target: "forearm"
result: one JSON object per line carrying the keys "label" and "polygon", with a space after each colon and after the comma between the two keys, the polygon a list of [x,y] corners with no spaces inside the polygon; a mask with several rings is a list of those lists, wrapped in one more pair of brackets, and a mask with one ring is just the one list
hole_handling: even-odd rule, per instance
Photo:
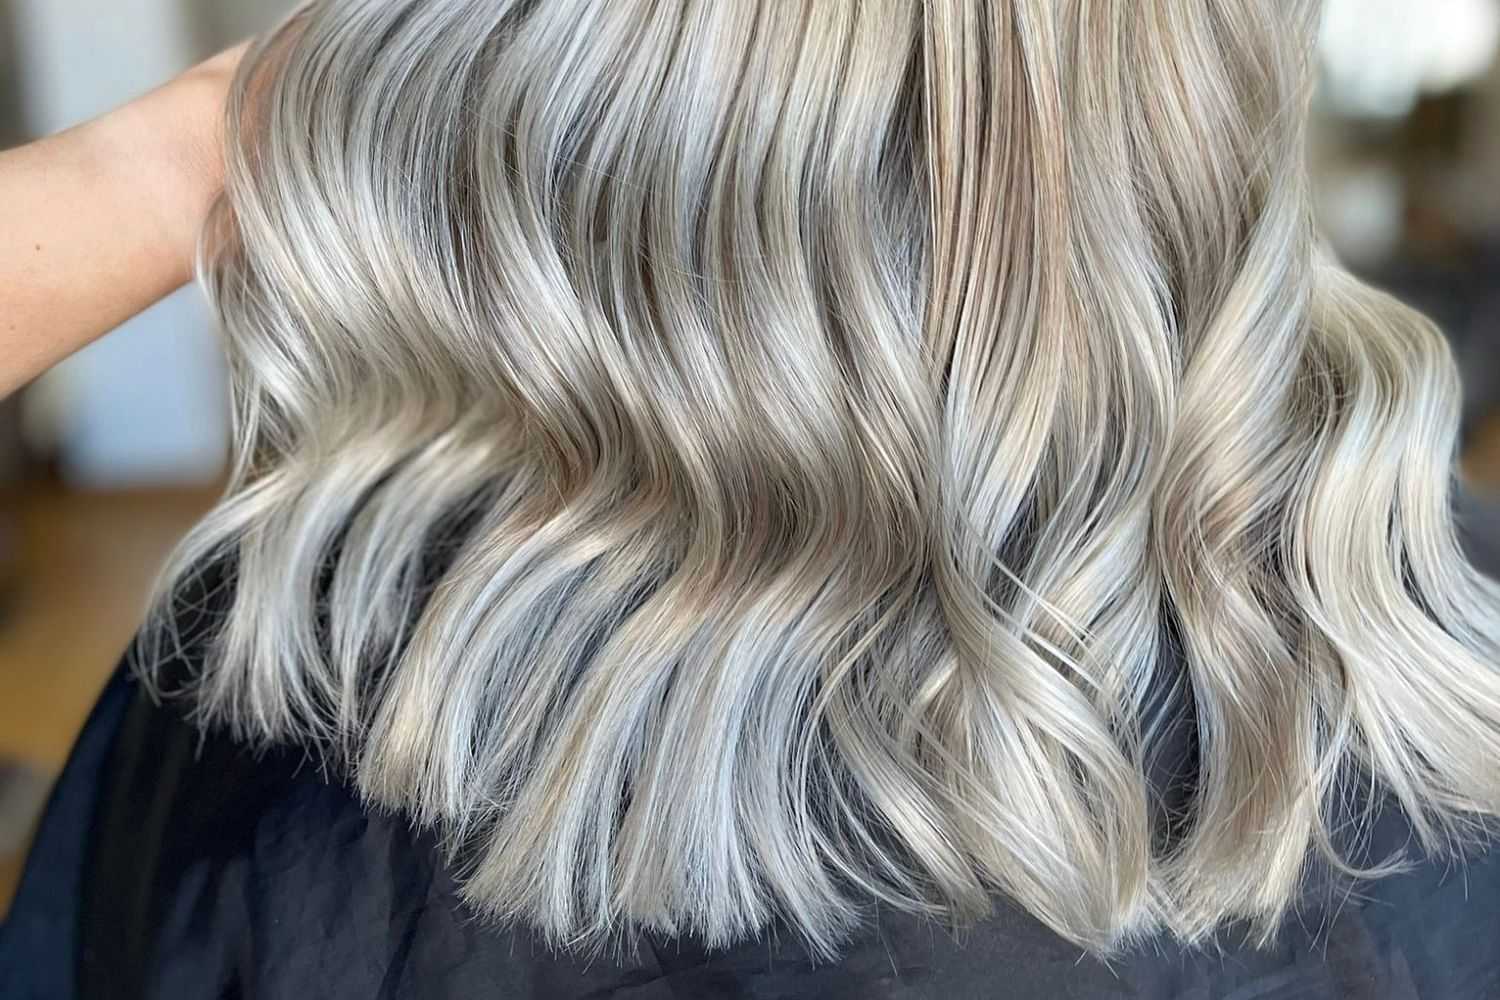
{"label": "forearm", "polygon": [[103,117],[48,139],[0,154],[0,396],[4,396],[185,283],[190,278],[198,230],[222,182],[218,138],[225,72],[207,73],[201,68]]}

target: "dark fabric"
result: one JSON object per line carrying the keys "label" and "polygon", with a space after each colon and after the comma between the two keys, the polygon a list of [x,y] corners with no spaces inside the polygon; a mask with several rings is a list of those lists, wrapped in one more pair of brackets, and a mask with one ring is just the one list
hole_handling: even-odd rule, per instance
{"label": "dark fabric", "polygon": [[[1369,886],[1329,907],[1311,907],[1268,949],[1242,946],[1231,932],[1212,948],[1185,949],[1167,938],[1150,942],[1108,965],[1090,958],[1011,906],[957,940],[939,927],[906,915],[880,911],[837,963],[815,963],[786,932],[713,953],[690,941],[645,938],[627,955],[594,960],[553,953],[526,932],[485,925],[463,906],[430,833],[413,829],[404,818],[371,812],[338,780],[292,749],[254,755],[222,733],[204,733],[183,719],[176,704],[156,705],[121,668],[94,712],[52,800],[0,948],[0,998],[71,998],[583,998],[633,1000],[672,998],[1128,998],[1214,1000],[1265,998],[1500,998],[1500,860],[1483,856],[1461,872],[1430,866]],[[1179,672],[1166,671],[1151,713],[1157,735],[1151,768],[1164,812],[1182,809],[1195,776],[1192,713]],[[179,643],[162,669],[169,689],[193,676],[231,590],[226,566],[210,566],[187,590],[178,608]],[[1372,853],[1383,855],[1407,838],[1405,824],[1387,815],[1373,837]]]}
{"label": "dark fabric", "polygon": [[0,995],[10,1000],[49,1000],[77,996],[75,959],[82,951],[77,933],[83,876],[100,789],[107,783],[106,773],[120,725],[134,692],[122,671],[111,680],[90,715],[48,803],[6,921],[0,925]]}
{"label": "dark fabric", "polygon": [[[486,926],[465,910],[428,834],[414,832],[403,819],[369,812],[348,790],[292,751],[255,758],[221,734],[204,737],[169,708],[158,707],[122,675],[110,684],[54,796],[9,924],[0,938],[0,994],[7,998],[469,998],[944,998],[1190,998],[1203,1000],[1500,997],[1500,862],[1487,855],[1454,870],[1434,865],[1362,887],[1358,895],[1291,922],[1274,946],[1257,950],[1225,938],[1216,949],[1184,949],[1169,940],[1154,941],[1110,965],[1090,959],[1011,907],[957,941],[930,923],[882,911],[837,964],[813,964],[792,940],[760,941],[712,954],[685,941],[645,940],[631,958],[588,961],[553,954],[525,933]],[[1406,835],[1401,823],[1388,816],[1375,839],[1390,847]]]}

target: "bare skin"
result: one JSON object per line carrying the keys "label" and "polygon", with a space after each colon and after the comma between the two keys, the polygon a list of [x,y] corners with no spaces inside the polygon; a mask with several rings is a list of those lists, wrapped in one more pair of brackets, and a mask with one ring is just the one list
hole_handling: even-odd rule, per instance
{"label": "bare skin", "polygon": [[213,58],[145,96],[76,128],[0,154],[0,398],[12,393],[54,365],[189,281],[198,232],[222,186],[221,122],[228,85],[244,51],[243,45]]}

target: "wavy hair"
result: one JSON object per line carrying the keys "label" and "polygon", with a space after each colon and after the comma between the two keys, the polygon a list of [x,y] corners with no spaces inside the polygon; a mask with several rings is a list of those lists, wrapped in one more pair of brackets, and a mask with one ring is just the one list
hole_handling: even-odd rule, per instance
{"label": "wavy hair", "polygon": [[[1425,319],[1346,275],[1317,243],[1303,158],[1315,2],[1283,0],[319,0],[258,45],[233,89],[226,191],[207,234],[201,272],[228,340],[237,431],[232,486],[169,566],[140,662],[155,682],[205,564],[230,565],[232,591],[185,689],[200,716],[253,740],[300,742],[337,764],[366,798],[438,829],[475,907],[580,948],[641,928],[726,943],[782,921],[826,955],[878,902],[962,924],[1005,895],[1071,940],[1103,952],[1149,930],[1200,939],[1228,920],[1269,933],[1303,895],[1312,862],[1371,875],[1347,845],[1378,799],[1400,805],[1427,852],[1466,842],[1500,806],[1500,594],[1460,554],[1449,509],[1459,388],[1443,339]],[[1148,773],[1170,703],[1189,711],[1194,763],[1182,810],[1164,810]]]}

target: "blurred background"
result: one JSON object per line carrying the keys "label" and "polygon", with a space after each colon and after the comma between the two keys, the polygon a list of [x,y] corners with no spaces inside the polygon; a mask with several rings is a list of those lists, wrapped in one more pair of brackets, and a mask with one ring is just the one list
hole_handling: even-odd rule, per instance
{"label": "blurred background", "polygon": [[[155,570],[178,536],[211,504],[216,492],[228,436],[224,372],[215,333],[196,289],[187,289],[158,305],[0,405],[0,914],[7,907],[31,831],[77,731],[139,620]],[[0,0],[0,149],[64,128],[114,107],[249,34],[266,29],[294,5],[285,0]]]}
{"label": "blurred background", "polygon": [[[214,331],[195,289],[173,296],[0,406],[0,913],[8,900],[32,826],[80,725],[139,620],[152,575],[172,543],[213,500],[226,451],[227,429],[223,367]],[[1321,78],[1311,156],[1324,228],[1334,248],[1353,269],[1428,311],[1451,337],[1466,381],[1464,515],[1477,559],[1500,569],[1500,63],[1500,0],[1327,0],[1320,44]],[[245,35],[264,29],[293,5],[284,0],[0,0],[0,148],[57,130],[115,106]]]}

